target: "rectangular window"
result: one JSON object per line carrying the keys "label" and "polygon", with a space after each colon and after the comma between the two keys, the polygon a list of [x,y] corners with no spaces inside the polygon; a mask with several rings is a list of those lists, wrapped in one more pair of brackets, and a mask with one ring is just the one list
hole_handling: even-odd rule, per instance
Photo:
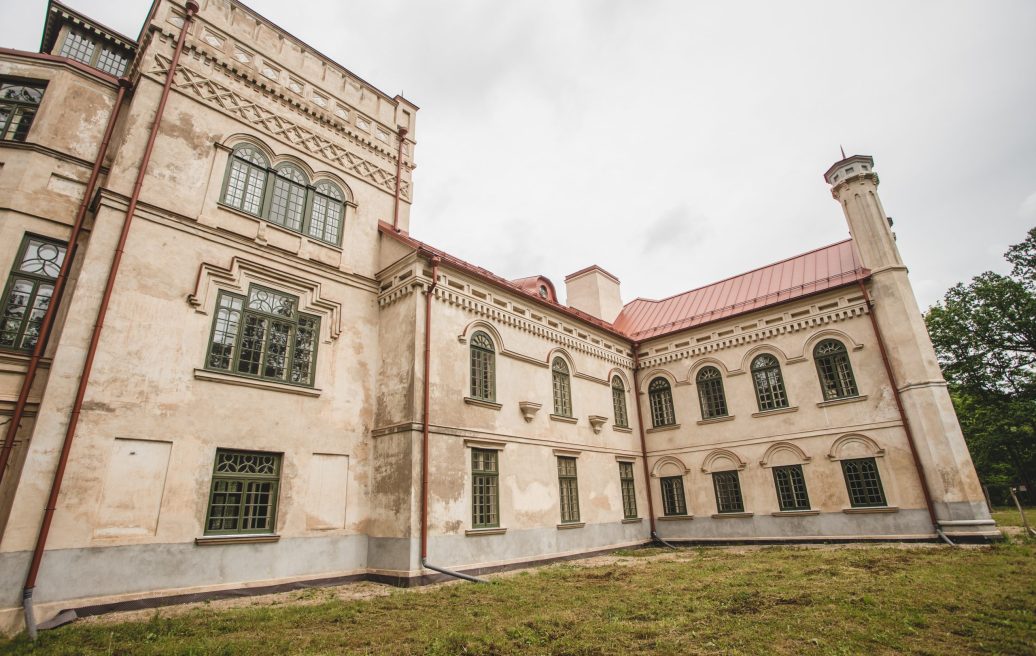
{"label": "rectangular window", "polygon": [[60,56],[70,58],[89,65],[91,64],[95,48],[95,43],[90,39],[85,37],[79,33],[71,31],[67,33],[65,40],[59,53]]}
{"label": "rectangular window", "polygon": [[781,511],[794,511],[809,510],[810,506],[801,465],[773,467],[773,473],[779,505]]}
{"label": "rectangular window", "polygon": [[561,518],[562,523],[580,522],[576,458],[559,456],[557,460],[559,483]]}
{"label": "rectangular window", "polygon": [[42,99],[46,84],[41,82],[30,82],[11,79],[0,79],[0,140],[25,141]]}
{"label": "rectangular window", "polygon": [[629,519],[637,518],[637,512],[635,487],[633,463],[627,462],[619,462],[620,483],[623,505],[624,518]]}
{"label": "rectangular window", "polygon": [[107,48],[103,48],[98,58],[97,63],[97,68],[116,77],[120,77],[125,71],[127,62],[127,58],[115,50]]}
{"label": "rectangular window", "polygon": [[887,505],[875,459],[871,458],[860,458],[841,461],[843,471],[852,507],[878,507]]}
{"label": "rectangular window", "polygon": [[499,526],[498,452],[494,450],[480,449],[472,449],[472,528],[490,528]]}
{"label": "rectangular window", "polygon": [[717,502],[718,513],[739,513],[744,512],[744,505],[737,471],[726,471],[712,473]]}
{"label": "rectangular window", "polygon": [[218,296],[206,364],[207,368],[294,384],[313,386],[317,343],[319,336],[319,318],[298,312],[298,297],[253,285],[249,288],[248,297],[222,291]]}
{"label": "rectangular window", "polygon": [[661,485],[663,500],[663,511],[665,516],[678,516],[687,514],[682,476],[673,476],[661,478]]}
{"label": "rectangular window", "polygon": [[204,533],[208,535],[253,534],[274,533],[276,510],[282,454],[217,449]]}
{"label": "rectangular window", "polygon": [[27,234],[23,239],[5,288],[0,313],[0,347],[22,350],[31,350],[35,347],[43,318],[50,304],[55,282],[66,254],[66,247],[64,243]]}

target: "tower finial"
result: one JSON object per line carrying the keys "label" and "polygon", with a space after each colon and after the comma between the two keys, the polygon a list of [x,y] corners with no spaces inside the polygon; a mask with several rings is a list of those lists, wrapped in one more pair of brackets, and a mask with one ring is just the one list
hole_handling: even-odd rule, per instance
{"label": "tower finial", "polygon": [[845,158],[846,160],[846,155],[844,149],[844,147],[840,145],[840,148],[843,161]]}

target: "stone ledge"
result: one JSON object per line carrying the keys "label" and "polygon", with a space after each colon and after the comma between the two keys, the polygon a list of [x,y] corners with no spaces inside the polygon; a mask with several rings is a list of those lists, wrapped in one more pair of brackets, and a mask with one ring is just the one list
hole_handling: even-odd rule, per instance
{"label": "stone ledge", "polygon": [[855,396],[830,400],[816,403],[816,406],[821,408],[858,402],[866,401],[868,397],[867,395],[859,395]]}
{"label": "stone ledge", "polygon": [[820,514],[820,510],[800,510],[796,511],[778,511],[771,513],[771,516],[776,517],[787,517],[810,516],[815,516]]}
{"label": "stone ledge", "polygon": [[842,512],[848,514],[860,514],[883,513],[894,513],[899,512],[899,508],[891,506],[880,506],[876,507],[843,508]]}
{"label": "stone ledge", "polygon": [[789,406],[791,407],[780,408],[752,413],[751,417],[762,417],[787,413],[797,412],[800,408],[797,406]]}
{"label": "stone ledge", "polygon": [[556,421],[564,423],[575,424],[578,422],[578,418],[567,416],[554,414],[550,414],[549,417],[552,421]]}
{"label": "stone ledge", "polygon": [[717,519],[749,518],[754,516],[754,512],[739,512],[735,513],[716,513],[711,515],[712,518]]}
{"label": "stone ledge", "polygon": [[651,428],[646,430],[645,433],[654,433],[675,430],[681,428],[681,424],[677,423]]}
{"label": "stone ledge", "polygon": [[705,425],[724,422],[731,421],[735,419],[735,415],[723,415],[725,416],[701,420],[697,421],[697,425]]}
{"label": "stone ledge", "polygon": [[561,530],[570,529],[582,528],[585,526],[585,522],[567,522],[557,524],[557,529]]}
{"label": "stone ledge", "polygon": [[694,519],[694,514],[686,514],[684,515],[669,515],[656,517],[656,521],[685,521]]}
{"label": "stone ledge", "polygon": [[322,393],[322,389],[304,387],[254,378],[203,369],[194,369],[194,377],[199,380],[237,385],[254,388],[283,392],[310,397],[319,397]]}
{"label": "stone ledge", "polygon": [[494,410],[499,410],[502,408],[502,404],[490,401],[468,397],[464,397],[464,402],[467,404],[486,408]]}
{"label": "stone ledge", "polygon": [[202,546],[237,544],[269,543],[279,541],[280,536],[276,534],[268,534],[264,535],[237,535],[215,536],[208,536],[195,538],[195,545]]}
{"label": "stone ledge", "polygon": [[643,517],[635,517],[631,518],[624,518],[622,521],[623,524],[628,524],[639,523],[643,521]]}
{"label": "stone ledge", "polygon": [[485,528],[469,529],[465,531],[465,536],[475,536],[498,535],[506,534],[507,529],[504,527],[495,527],[491,528]]}
{"label": "stone ledge", "polygon": [[624,433],[632,433],[632,429],[628,427],[613,425],[612,428],[614,431]]}

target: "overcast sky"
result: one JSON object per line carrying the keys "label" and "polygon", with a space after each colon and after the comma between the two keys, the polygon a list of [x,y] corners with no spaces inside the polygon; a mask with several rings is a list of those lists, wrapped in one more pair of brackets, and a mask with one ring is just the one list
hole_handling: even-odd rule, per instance
{"label": "overcast sky", "polygon": [[[595,262],[622,279],[623,299],[664,297],[848,237],[846,223],[821,176],[840,152],[875,156],[883,204],[890,215],[922,309],[941,298],[948,287],[988,269],[1007,271],[1001,254],[1036,224],[1036,1],[755,2],[619,1],[303,0],[251,0],[249,6],[389,94],[401,92],[418,105],[413,235],[508,278],[542,273],[552,279],[563,296],[563,276]],[[5,0],[0,45],[37,51],[46,2]],[[131,36],[138,34],[149,0],[65,0],[73,7]]]}

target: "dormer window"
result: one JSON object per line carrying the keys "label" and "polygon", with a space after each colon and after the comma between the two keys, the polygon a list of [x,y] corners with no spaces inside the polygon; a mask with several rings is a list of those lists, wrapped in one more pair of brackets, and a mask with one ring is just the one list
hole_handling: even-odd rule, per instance
{"label": "dormer window", "polygon": [[544,285],[540,285],[539,288],[539,294],[543,299],[547,299],[548,297],[548,290],[546,286]]}
{"label": "dormer window", "polygon": [[128,62],[128,58],[125,53],[117,49],[106,45],[98,48],[94,40],[75,31],[69,31],[58,55],[75,60],[119,78],[124,73]]}

